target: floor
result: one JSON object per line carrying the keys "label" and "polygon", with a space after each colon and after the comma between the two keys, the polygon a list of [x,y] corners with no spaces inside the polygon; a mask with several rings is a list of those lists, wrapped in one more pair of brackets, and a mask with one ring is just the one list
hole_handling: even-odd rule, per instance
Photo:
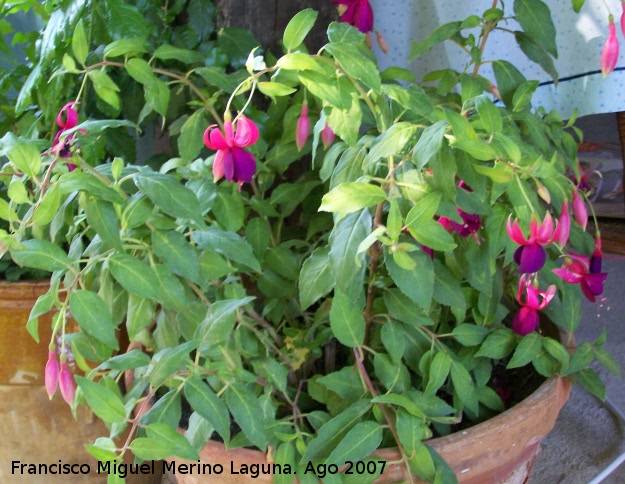
{"label": "floor", "polygon": [[[543,451],[535,465],[530,484],[588,484],[622,453],[625,452],[625,425],[607,405],[590,395],[578,386],[574,386],[570,399],[561,412],[555,427],[543,443]],[[582,322],[576,335],[578,342],[587,341],[594,342],[605,328],[609,332],[605,346],[620,363],[625,371],[625,284],[625,258],[621,255],[605,255],[604,269],[609,273],[604,295],[607,299],[603,304],[596,306],[584,300]],[[582,118],[578,124],[584,131],[586,139],[598,142],[619,143],[614,114]],[[625,386],[622,380],[610,374],[597,366],[598,372],[607,384],[607,398],[620,412],[625,413]],[[625,484],[625,462],[601,482],[607,484]]]}

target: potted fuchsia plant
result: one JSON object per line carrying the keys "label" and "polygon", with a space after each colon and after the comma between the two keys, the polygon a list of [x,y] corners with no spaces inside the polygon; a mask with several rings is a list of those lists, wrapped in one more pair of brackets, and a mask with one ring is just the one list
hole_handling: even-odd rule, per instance
{"label": "potted fuchsia plant", "polygon": [[[59,102],[56,126],[43,149],[36,130],[4,134],[0,148],[7,159],[1,179],[15,185],[0,215],[10,224],[1,241],[18,265],[52,272],[51,290],[38,300],[36,314],[57,308],[46,378],[50,394],[59,386],[70,406],[88,405],[111,431],[87,446],[102,468],[119,477],[153,468],[117,466],[128,452],[145,461],[171,458],[168,469],[194,473],[206,467],[188,467],[213,436],[223,441],[211,466],[236,462],[225,450],[246,447],[262,450],[232,471],[234,480],[251,475],[250,462],[276,463],[267,479],[312,482],[334,468],[324,479],[340,479],[351,461],[360,479],[453,481],[462,470],[450,467],[429,440],[489,419],[524,398],[515,375],[535,374],[565,399],[565,380],[574,380],[601,397],[605,389],[590,365],[596,359],[617,373],[615,362],[601,347],[604,339],[572,348],[572,334],[580,322],[580,296],[600,300],[605,279],[599,234],[588,226],[588,209],[577,163],[574,121],[532,108],[531,97],[537,86],[506,61],[493,61],[498,90],[479,74],[484,41],[509,14],[498,1],[492,9],[441,27],[413,47],[413,59],[443,40],[455,41],[471,55],[467,68],[436,73],[436,87],[419,86],[405,69],[393,68],[380,72],[363,33],[342,21],[328,26],[328,44],[312,54],[302,45],[317,16],[311,8],[296,15],[283,33],[284,54],[276,58],[249,49],[243,58],[231,46],[228,30],[190,49],[159,42],[138,27],[152,7],[125,4],[124,27],[137,26],[135,35],[103,37],[100,11],[57,11],[74,33],[57,54],[62,64],[52,78],[74,80],[76,97]],[[135,165],[101,147],[110,130],[131,130],[155,118],[170,138],[172,155],[161,164]],[[513,3],[528,55],[543,64],[555,53],[555,32],[545,3],[536,0]],[[58,344],[73,353],[78,369],[75,373],[54,352]],[[83,110],[94,102],[113,119],[89,119]],[[32,81],[24,86],[18,101],[37,98]],[[532,28],[528,9],[540,9],[541,30]],[[66,321],[70,314],[82,331],[69,335]],[[142,88],[145,104],[124,96]],[[521,440],[520,431],[507,434],[511,449]],[[191,412],[180,431],[183,407]],[[134,373],[124,388],[123,374]],[[126,337],[134,348],[123,352]]]}

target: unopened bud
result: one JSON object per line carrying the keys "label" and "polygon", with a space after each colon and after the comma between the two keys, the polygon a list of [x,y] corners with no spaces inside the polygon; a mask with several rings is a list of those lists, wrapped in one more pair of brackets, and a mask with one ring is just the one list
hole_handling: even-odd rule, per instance
{"label": "unopened bud", "polygon": [[308,138],[310,130],[310,121],[308,117],[308,106],[306,102],[302,106],[301,114],[299,118],[297,123],[296,134],[296,139],[295,139],[298,150],[301,150],[305,144]]}
{"label": "unopened bud", "polygon": [[67,361],[61,361],[59,379],[59,387],[62,395],[65,401],[70,405],[72,405],[75,399],[76,387],[75,381],[73,376],[67,365]]}
{"label": "unopened bud", "polygon": [[51,399],[55,392],[58,384],[59,378],[59,367],[55,351],[50,350],[48,360],[45,367],[45,371],[44,376],[46,391],[50,399]]}

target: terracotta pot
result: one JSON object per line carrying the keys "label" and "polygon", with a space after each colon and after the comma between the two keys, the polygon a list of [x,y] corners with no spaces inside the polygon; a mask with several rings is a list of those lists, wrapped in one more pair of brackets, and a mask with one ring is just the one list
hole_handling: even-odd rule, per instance
{"label": "terracotta pot", "polygon": [[[517,405],[489,420],[463,431],[427,441],[450,465],[461,483],[468,484],[521,484],[527,482],[533,465],[540,452],[540,442],[554,427],[558,414],[570,395],[572,384],[571,380],[556,375],[548,379],[533,393]],[[227,450],[222,442],[210,441],[200,452],[201,464],[209,464],[213,471],[216,467],[219,473],[193,473],[183,474],[171,472],[173,466],[186,466],[197,463],[174,457],[166,460],[169,472],[164,472],[174,484],[197,484],[215,482],[222,484],[261,483],[273,483],[273,476],[261,474],[254,478],[240,471],[245,467],[250,473],[252,464],[268,466],[267,455],[259,451],[243,448]],[[387,464],[384,473],[375,482],[379,484],[406,482],[408,478],[404,464]],[[397,448],[376,450],[373,455],[395,463],[401,459]],[[132,372],[126,372],[126,382],[129,387],[132,381]],[[413,482],[420,483],[424,482],[413,477]],[[148,411],[150,407],[146,405],[144,412]],[[179,433],[185,433],[179,428]]]}
{"label": "terracotta pot", "polygon": [[[51,401],[48,397],[43,382],[43,374],[48,355],[47,345],[51,337],[51,314],[40,316],[39,327],[40,344],[36,343],[25,327],[31,310],[37,299],[49,289],[49,281],[23,282],[11,283],[0,281],[0,427],[3,437],[0,441],[0,482],[49,483],[107,483],[107,474],[98,474],[98,463],[85,449],[84,444],[93,443],[96,438],[108,434],[105,425],[84,407],[78,407],[75,418],[58,391]],[[50,469],[55,472],[59,463],[78,474],[42,474],[42,468],[37,467],[35,474],[27,464],[55,466]],[[156,476],[150,481],[148,476],[134,476],[126,482],[160,482],[162,476]]]}
{"label": "terracotta pot", "polygon": [[38,298],[49,290],[49,281],[28,281],[12,282],[0,281],[0,385],[9,384],[43,384],[43,372],[48,356],[47,345],[51,338],[51,314],[41,316],[39,326],[40,345],[38,344],[28,332],[25,326],[32,308]]}

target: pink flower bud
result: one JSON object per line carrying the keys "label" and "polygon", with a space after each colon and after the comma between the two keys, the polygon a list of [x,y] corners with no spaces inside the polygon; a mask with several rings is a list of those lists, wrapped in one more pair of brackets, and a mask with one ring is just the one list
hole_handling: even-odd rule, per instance
{"label": "pink flower bud", "polygon": [[587,208],[583,200],[580,198],[577,189],[573,193],[573,209],[574,217],[577,223],[585,230],[587,225],[588,217],[588,213]]}
{"label": "pink flower bud", "polygon": [[600,65],[604,78],[612,72],[616,66],[619,54],[619,46],[616,34],[616,29],[613,16],[609,15],[609,36],[604,45],[600,59]]}
{"label": "pink flower bud", "polygon": [[310,121],[308,117],[308,107],[305,102],[302,106],[301,114],[299,118],[297,123],[296,136],[296,144],[299,150],[301,150],[305,144],[308,138],[310,130]]}
{"label": "pink flower bud", "polygon": [[324,148],[324,149],[328,149],[332,144],[334,140],[335,136],[335,134],[328,124],[326,122],[326,124],[324,128],[321,133],[321,137]]}
{"label": "pink flower bud", "polygon": [[50,350],[48,360],[45,367],[45,372],[44,377],[46,390],[50,400],[54,394],[56,390],[59,378],[59,367],[55,351]]}
{"label": "pink flower bud", "polygon": [[561,211],[556,228],[556,232],[555,236],[556,242],[560,247],[564,247],[568,240],[570,232],[570,218],[569,211],[568,202],[563,202]]}
{"label": "pink flower bud", "polygon": [[71,406],[75,398],[76,386],[73,376],[67,365],[67,361],[61,361],[59,379],[59,387],[62,395],[65,401]]}
{"label": "pink flower bud", "polygon": [[378,44],[381,50],[384,54],[388,54],[388,45],[385,39],[380,32],[376,29],[375,32]]}

